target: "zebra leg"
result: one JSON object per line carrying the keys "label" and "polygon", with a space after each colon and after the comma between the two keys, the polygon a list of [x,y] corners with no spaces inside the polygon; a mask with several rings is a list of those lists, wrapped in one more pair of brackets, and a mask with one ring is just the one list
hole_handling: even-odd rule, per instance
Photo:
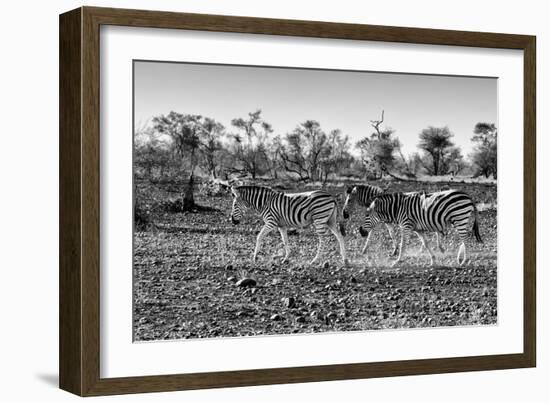
{"label": "zebra leg", "polygon": [[373,231],[372,229],[368,234],[367,237],[364,247],[363,247],[361,252],[362,254],[366,254],[367,249],[371,235]]}
{"label": "zebra leg", "polygon": [[389,256],[392,257],[396,255],[397,253],[397,242],[392,231],[391,225],[386,223],[385,225],[388,231],[389,235],[391,239],[392,245],[392,251]]}
{"label": "zebra leg", "polygon": [[323,237],[326,233],[326,230],[328,227],[326,223],[317,223],[317,225],[313,224],[315,225],[315,230],[317,234],[319,239],[317,252],[315,256],[311,262],[310,261],[310,265],[314,264],[319,260],[321,253],[323,241]]}
{"label": "zebra leg", "polygon": [[[466,250],[464,241],[463,241],[460,246],[458,251],[457,258],[457,263],[461,266],[465,263],[466,259]],[[461,261],[460,258],[461,254],[463,254],[463,258]]]}
{"label": "zebra leg", "polygon": [[340,250],[341,255],[343,264],[347,266],[348,262],[346,255],[346,252],[344,239],[342,235],[336,225],[332,225],[328,227],[335,236],[336,237],[339,244]]}
{"label": "zebra leg", "polygon": [[424,247],[430,256],[430,266],[432,266],[434,265],[435,257],[433,253],[429,248],[426,242],[426,240],[423,234],[420,233],[415,231],[417,235],[420,239],[422,243],[421,251]]}
{"label": "zebra leg", "polygon": [[421,242],[421,245],[418,251],[417,250],[416,256],[419,256],[422,252],[426,246],[425,238],[418,232],[415,231],[415,233],[418,237]]}
{"label": "zebra leg", "polygon": [[443,237],[442,233],[440,238],[440,236],[439,232],[436,232],[436,245],[439,250],[442,254],[445,253],[445,250],[441,243],[441,238],[444,238]]}
{"label": "zebra leg", "polygon": [[404,243],[404,239],[406,230],[405,228],[401,228],[401,234],[399,246],[398,256],[396,260],[391,264],[391,267],[393,267],[400,262],[403,250]]}
{"label": "zebra leg", "polygon": [[260,231],[257,237],[256,245],[253,257],[253,263],[257,262],[256,261],[256,258],[259,251],[262,239],[270,232],[274,229],[265,225],[264,225]]}
{"label": "zebra leg", "polygon": [[311,260],[310,265],[314,265],[319,260],[321,252],[322,246],[322,235],[319,235],[318,238],[318,247],[317,252],[314,258]]}
{"label": "zebra leg", "polygon": [[[457,262],[459,266],[465,265],[466,257],[466,250],[465,241],[469,238],[470,232],[468,229],[468,221],[463,221],[455,224],[453,223],[458,232],[460,238],[461,244],[458,251],[457,256]],[[461,253],[464,259],[460,260]]]}
{"label": "zebra leg", "polygon": [[285,263],[287,261],[290,251],[288,239],[287,230],[286,228],[278,228],[281,236],[285,251],[285,255],[282,261],[282,263]]}

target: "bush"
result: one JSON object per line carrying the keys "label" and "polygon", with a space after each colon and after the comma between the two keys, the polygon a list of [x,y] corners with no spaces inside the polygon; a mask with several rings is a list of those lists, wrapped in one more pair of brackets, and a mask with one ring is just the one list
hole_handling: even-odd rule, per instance
{"label": "bush", "polygon": [[151,213],[149,209],[144,205],[136,199],[134,207],[134,225],[136,230],[144,231],[150,226],[151,222]]}

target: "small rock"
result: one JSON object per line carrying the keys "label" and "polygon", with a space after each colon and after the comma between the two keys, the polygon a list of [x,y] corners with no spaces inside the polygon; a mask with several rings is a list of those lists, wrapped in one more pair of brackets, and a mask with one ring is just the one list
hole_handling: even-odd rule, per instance
{"label": "small rock", "polygon": [[357,284],[357,279],[353,276],[350,278],[350,282],[355,284],[356,282]]}
{"label": "small rock", "polygon": [[252,287],[256,286],[257,283],[256,280],[255,280],[251,278],[244,278],[236,282],[236,285],[240,287]]}
{"label": "small rock", "polygon": [[324,263],[323,267],[324,269],[328,269],[330,266],[329,262],[328,261]]}
{"label": "small rock", "polygon": [[233,266],[232,264],[228,264],[227,266],[226,264],[225,270],[229,270],[227,271],[233,270]]}
{"label": "small rock", "polygon": [[282,301],[285,307],[289,308],[293,308],[296,306],[296,302],[294,297],[285,297],[287,298],[282,298]]}
{"label": "small rock", "polygon": [[296,322],[299,323],[303,323],[305,322],[305,318],[303,316],[299,316],[296,318]]}
{"label": "small rock", "polygon": [[238,280],[237,279],[235,276],[231,276],[227,278],[228,281],[234,283]]}
{"label": "small rock", "polygon": [[277,314],[273,314],[270,318],[270,320],[274,321],[278,321],[282,320],[282,319],[281,315]]}

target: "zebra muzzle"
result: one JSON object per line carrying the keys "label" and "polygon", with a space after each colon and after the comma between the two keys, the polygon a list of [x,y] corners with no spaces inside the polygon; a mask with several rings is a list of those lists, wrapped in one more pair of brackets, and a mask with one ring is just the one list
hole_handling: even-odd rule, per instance
{"label": "zebra muzzle", "polygon": [[370,231],[366,230],[361,226],[360,228],[359,226],[359,232],[362,237],[367,237],[369,232]]}
{"label": "zebra muzzle", "polygon": [[235,217],[231,217],[231,221],[233,225],[235,225],[239,224],[240,221],[239,220],[234,218]]}

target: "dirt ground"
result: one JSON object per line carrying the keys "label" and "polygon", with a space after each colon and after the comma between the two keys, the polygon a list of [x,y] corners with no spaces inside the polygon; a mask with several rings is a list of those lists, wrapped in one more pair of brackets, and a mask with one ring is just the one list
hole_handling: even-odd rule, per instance
{"label": "dirt ground", "polygon": [[[162,207],[163,201],[177,197],[177,183],[152,184],[143,182],[138,184],[137,196],[150,212],[151,224],[134,234],[134,340],[139,341],[190,338],[199,338],[362,330],[495,324],[497,319],[497,241],[496,186],[491,184],[453,183],[450,187],[465,190],[483,208],[480,214],[480,229],[484,242],[480,244],[471,239],[466,243],[468,258],[464,266],[457,267],[458,236],[453,232],[442,241],[447,252],[438,255],[437,265],[430,268],[427,253],[416,256],[421,242],[413,234],[407,242],[402,262],[392,269],[389,255],[392,245],[383,225],[373,234],[369,248],[370,265],[360,251],[365,241],[357,232],[363,209],[355,208],[346,224],[346,243],[350,264],[342,266],[335,237],[326,237],[323,257],[319,265],[312,266],[308,264],[316,252],[317,238],[310,227],[289,236],[291,251],[289,261],[281,265],[281,256],[272,256],[279,252],[280,238],[276,231],[267,236],[256,264],[251,262],[256,236],[263,222],[251,212],[236,227],[230,223],[231,199],[229,195],[212,197],[196,195],[196,203],[215,210],[173,214]],[[445,188],[446,184],[401,182],[392,184],[392,191],[433,190]],[[342,184],[328,189],[336,195],[345,193]],[[434,234],[428,236],[431,247],[435,249]]]}

